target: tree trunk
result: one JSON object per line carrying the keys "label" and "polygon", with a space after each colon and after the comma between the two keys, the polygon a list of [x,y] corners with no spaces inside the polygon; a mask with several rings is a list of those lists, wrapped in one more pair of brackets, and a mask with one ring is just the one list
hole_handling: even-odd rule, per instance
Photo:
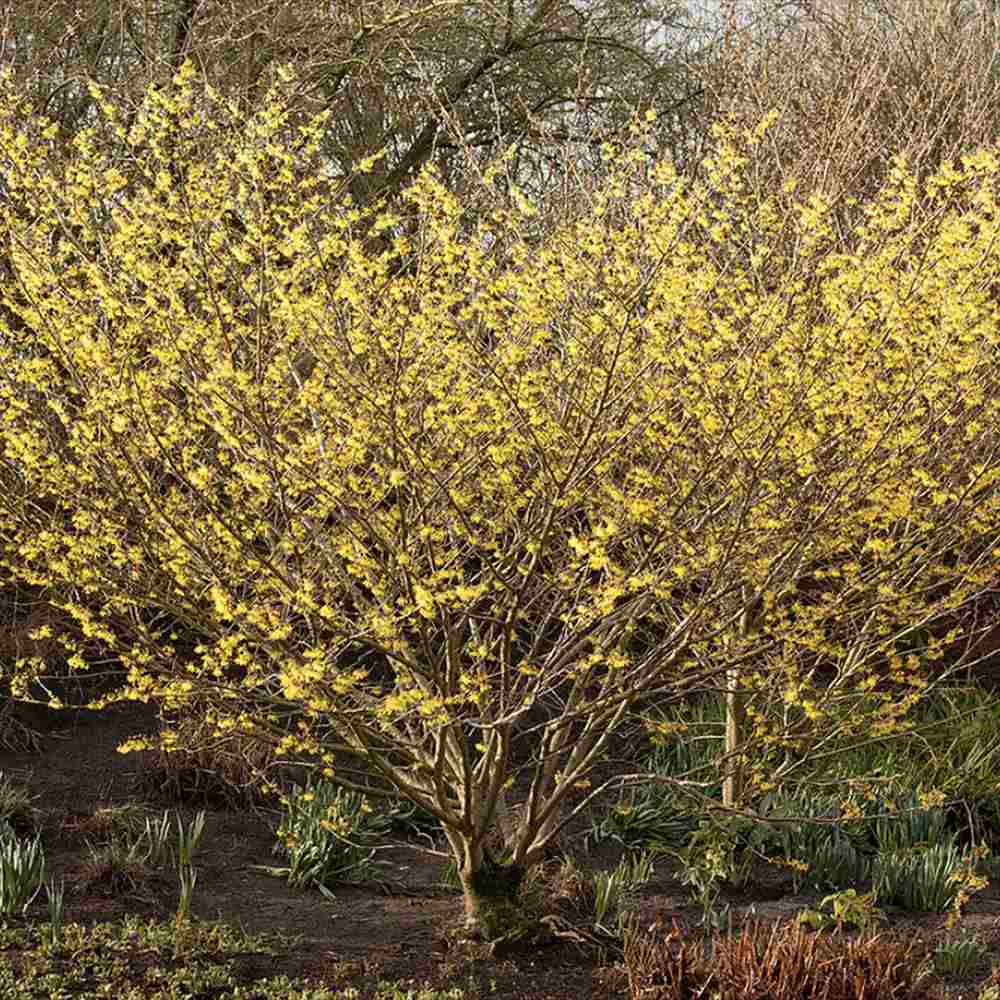
{"label": "tree trunk", "polygon": [[723,786],[723,805],[732,808],[738,807],[743,797],[744,781],[742,753],[745,736],[746,720],[745,693],[738,688],[738,671],[728,671],[727,677],[725,752],[727,759],[727,771]]}
{"label": "tree trunk", "polygon": [[487,856],[478,871],[466,870],[460,873],[462,883],[466,930],[472,938],[490,940],[500,936],[516,922],[519,914],[518,891],[523,875],[523,869],[517,866],[505,865]]}
{"label": "tree trunk", "polygon": [[459,845],[459,850],[455,852],[456,843],[452,843],[454,853],[462,857],[458,871],[463,893],[466,932],[474,939],[490,940],[500,936],[516,920],[519,908],[517,896],[524,872],[521,866],[505,864],[495,858],[483,842],[465,841]]}
{"label": "tree trunk", "polygon": [[[727,773],[723,785],[723,806],[734,808],[740,805],[745,793],[745,755],[747,732],[746,691],[740,688],[740,670],[731,668],[727,673],[725,752],[727,759]],[[759,595],[755,599],[745,585],[742,590],[744,605],[739,624],[739,634],[736,643],[747,640],[757,629],[762,611],[762,604]],[[733,653],[737,652],[734,644]]]}

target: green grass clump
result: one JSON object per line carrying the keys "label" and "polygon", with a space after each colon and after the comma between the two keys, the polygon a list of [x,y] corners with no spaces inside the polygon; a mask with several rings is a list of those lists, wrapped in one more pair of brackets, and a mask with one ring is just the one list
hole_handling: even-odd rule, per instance
{"label": "green grass clump", "polygon": [[898,797],[893,800],[878,799],[869,806],[868,812],[876,814],[867,827],[873,847],[880,853],[903,851],[949,843],[955,840],[955,831],[949,828],[947,811],[939,807],[926,808],[921,805],[920,794],[919,789],[902,798]]}
{"label": "green grass clump", "polygon": [[629,915],[636,903],[638,890],[649,881],[653,873],[653,860],[648,854],[624,858],[612,872],[598,872],[593,875],[594,922],[598,929],[622,936]]}
{"label": "green grass clump", "polygon": [[24,913],[42,887],[45,877],[45,858],[39,835],[30,841],[21,841],[5,821],[0,824],[0,915],[7,917]]}
{"label": "green grass clump", "polygon": [[944,976],[965,976],[972,972],[981,964],[988,954],[988,950],[976,935],[957,940],[938,943],[933,955],[935,971]]}
{"label": "green grass clump", "polygon": [[0,827],[7,827],[22,836],[37,829],[37,819],[38,811],[32,804],[38,796],[33,795],[23,786],[12,781],[4,772],[0,770]]}
{"label": "green grass clump", "polygon": [[815,849],[808,856],[807,867],[804,873],[796,872],[795,885],[796,893],[804,885],[816,890],[839,889],[856,885],[869,879],[871,871],[871,860],[858,851],[848,838],[838,835],[833,835],[815,844]]}
{"label": "green grass clump", "polygon": [[339,883],[357,883],[367,881],[381,872],[381,865],[375,860],[376,848],[374,841],[386,828],[385,818],[376,814],[365,797],[356,792],[342,789],[327,781],[321,780],[304,788],[295,785],[287,801],[287,811],[277,831],[278,842],[274,851],[287,855],[289,866],[280,868],[264,867],[270,874],[287,876],[290,885],[298,887],[314,886],[330,897],[330,888]]}
{"label": "green grass clump", "polygon": [[927,912],[945,912],[955,905],[962,886],[955,877],[962,869],[965,859],[955,844],[939,844],[923,850],[886,852],[877,857],[873,866],[873,882],[878,898],[883,904],[900,906],[910,911]]}
{"label": "green grass clump", "polygon": [[[593,819],[587,838],[597,843],[616,842],[630,850],[670,850],[684,843],[698,826],[698,817],[692,813],[690,803],[680,798],[671,785],[653,780],[636,788],[630,788],[602,817]],[[722,785],[716,763],[723,750],[725,723],[725,705],[719,698],[711,698],[664,714],[662,720],[684,730],[674,737],[658,742],[641,763],[642,770],[657,776],[709,782],[701,791],[713,799],[721,799]]]}

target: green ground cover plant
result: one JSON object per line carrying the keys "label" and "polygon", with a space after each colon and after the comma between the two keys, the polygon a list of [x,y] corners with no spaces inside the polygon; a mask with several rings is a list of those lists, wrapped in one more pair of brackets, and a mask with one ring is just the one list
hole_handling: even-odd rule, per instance
{"label": "green ground cover plant", "polygon": [[45,855],[39,836],[29,841],[22,841],[8,825],[0,825],[0,914],[5,917],[23,913],[41,889],[45,878]]}
{"label": "green ground cover plant", "polygon": [[[793,891],[835,891],[822,903],[834,905],[856,893],[859,885],[873,886],[867,898],[916,912],[958,912],[971,893],[986,884],[978,872],[986,865],[989,832],[972,818],[972,804],[961,799],[947,807],[943,795],[906,787],[906,783],[925,776],[917,761],[952,748],[959,738],[972,747],[980,744],[975,724],[957,739],[953,729],[933,725],[961,705],[960,717],[989,719],[994,699],[972,689],[948,689],[930,696],[920,714],[927,727],[914,722],[913,733],[894,736],[889,747],[878,744],[836,760],[836,782],[851,792],[846,798],[823,791],[835,776],[825,767],[806,777],[799,792],[768,793],[756,803],[754,817],[709,820],[698,829],[683,797],[668,786],[651,784],[594,818],[588,840],[621,839],[632,833],[632,843],[678,857],[681,877],[702,909],[702,924],[715,927],[724,916],[719,907],[723,886],[740,887],[753,860],[766,859],[791,871]],[[806,918],[815,929],[849,921],[848,915],[811,910]],[[668,741],[660,761],[691,760],[691,750],[677,752]],[[706,711],[721,728],[721,704],[717,702]],[[958,848],[960,836],[981,845],[972,850]],[[667,847],[662,831],[674,831],[678,843]],[[721,741],[716,735],[713,753],[722,753]],[[636,803],[642,806],[633,825],[631,816]],[[972,784],[973,797],[981,786]],[[952,787],[962,788],[961,777]],[[680,742],[684,734],[669,737]]]}
{"label": "green ground cover plant", "polygon": [[873,866],[873,880],[878,898],[886,904],[901,906],[910,911],[945,912],[952,908],[961,897],[963,882],[962,876],[970,867],[969,861],[953,844],[947,843],[916,850],[883,852],[878,855]]}
{"label": "green ground cover plant", "polygon": [[[8,959],[0,963],[0,989],[3,995],[31,1000],[40,1000],[59,995],[99,995],[92,991],[114,987],[116,995],[128,1000],[170,1000],[179,996],[209,996],[254,997],[263,1000],[356,1000],[360,993],[352,988],[332,989],[301,979],[291,979],[284,975],[257,978],[249,982],[240,969],[241,960],[256,954],[280,954],[291,942],[280,934],[247,935],[218,923],[200,922],[184,926],[183,950],[179,952],[175,926],[128,918],[120,923],[103,923],[90,928],[74,923],[66,924],[55,942],[36,927],[0,928],[0,940]],[[463,989],[435,990],[381,982],[372,995],[378,1000],[463,1000]],[[15,966],[8,958],[14,954],[20,959]]]}
{"label": "green ground cover plant", "polygon": [[725,722],[725,706],[719,698],[710,697],[699,700],[695,705],[657,715],[655,726],[669,730],[671,735],[662,737],[642,762],[642,769],[651,775],[669,780],[662,782],[649,781],[623,792],[616,805],[591,819],[590,838],[596,843],[617,842],[630,849],[667,850],[677,847],[697,826],[696,811],[673,786],[669,778],[701,782],[703,794],[713,799],[721,799],[720,757],[723,751]]}
{"label": "green ground cover plant", "polygon": [[884,919],[884,915],[875,905],[876,892],[872,892],[864,895],[859,895],[856,889],[848,889],[827,896],[820,902],[819,910],[808,909],[800,912],[796,918],[797,923],[808,926],[815,930],[834,928],[839,931],[846,928],[866,931]]}
{"label": "green ground cover plant", "polygon": [[[844,747],[818,756],[785,790],[763,794],[754,805],[760,817],[802,817],[796,825],[771,825],[770,841],[788,848],[793,843],[808,854],[832,836],[845,837],[862,852],[872,854],[881,849],[908,848],[960,837],[974,841],[990,840],[989,811],[994,784],[986,777],[994,762],[992,747],[983,748],[984,735],[995,744],[996,699],[982,690],[965,686],[936,688],[915,712],[905,731],[854,748]],[[725,705],[721,698],[701,700],[693,707],[657,714],[651,721],[652,730],[669,732],[659,736],[642,765],[652,779],[632,789],[592,822],[591,837],[594,841],[614,840],[639,846],[653,847],[657,830],[687,834],[701,806],[691,807],[682,792],[656,778],[719,774],[722,764]],[[721,783],[714,781],[704,790],[712,799],[720,799]],[[832,785],[847,790],[848,796],[830,793]],[[931,762],[946,759],[938,775]]]}
{"label": "green ground cover plant", "polygon": [[795,824],[779,823],[773,827],[766,848],[770,854],[789,863],[793,870],[796,888],[807,885],[814,889],[846,889],[871,878],[878,857],[895,852],[913,852],[927,847],[953,843],[956,833],[947,827],[947,817],[943,809],[922,807],[922,797],[917,792],[891,799],[878,797],[860,802],[801,793],[794,797],[772,797],[765,806],[769,817],[796,816],[803,819]]}
{"label": "green ground cover plant", "polygon": [[13,780],[10,775],[0,773],[0,821],[17,832],[25,833],[34,829],[35,823],[35,798],[24,783]]}
{"label": "green ground cover plant", "polygon": [[625,857],[613,871],[596,873],[593,877],[593,887],[595,927],[603,931],[622,936],[636,902],[638,891],[651,879],[653,872],[653,858],[648,855],[638,855],[631,857]]}

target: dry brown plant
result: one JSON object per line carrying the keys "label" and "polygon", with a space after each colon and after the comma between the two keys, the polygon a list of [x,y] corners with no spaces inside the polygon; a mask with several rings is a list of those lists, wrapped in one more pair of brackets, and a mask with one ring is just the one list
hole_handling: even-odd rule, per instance
{"label": "dry brown plant", "polygon": [[890,997],[894,1000],[922,1000],[940,995],[924,983],[921,942],[912,938],[907,942],[881,934],[852,938],[811,933],[792,923],[746,924],[739,932],[728,937],[716,932],[708,946],[700,936],[688,937],[676,925],[664,934],[660,929],[633,935],[626,941],[625,958],[631,996],[637,1000],[684,1000],[709,994],[718,1000],[738,1000],[750,996],[766,996],[775,1000],[860,1000],[865,997]]}

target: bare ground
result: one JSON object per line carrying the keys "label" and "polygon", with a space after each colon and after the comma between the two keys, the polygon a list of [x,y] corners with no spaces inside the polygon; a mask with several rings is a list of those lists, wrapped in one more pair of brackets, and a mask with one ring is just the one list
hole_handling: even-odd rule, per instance
{"label": "bare ground", "polygon": [[[622,968],[601,967],[593,955],[563,941],[496,956],[451,945],[446,930],[460,917],[459,895],[441,884],[443,861],[410,846],[393,847],[389,855],[391,878],[389,886],[339,887],[332,902],[317,892],[290,888],[285,880],[252,868],[281,864],[272,851],[279,814],[217,805],[207,805],[205,829],[194,859],[198,875],[192,906],[196,919],[222,921],[251,933],[278,931],[301,939],[276,958],[246,954],[239,967],[247,982],[265,976],[307,977],[333,987],[370,987],[382,979],[465,989],[467,996],[553,1000],[627,996]],[[0,751],[0,771],[30,789],[43,816],[42,832],[49,874],[67,881],[65,921],[84,923],[117,920],[131,914],[169,920],[177,909],[177,876],[171,872],[148,879],[141,886],[121,888],[95,879],[86,867],[88,823],[101,806],[141,803],[160,810],[165,803],[138,785],[137,755],[118,755],[115,747],[130,736],[157,731],[156,710],[138,703],[122,703],[100,712],[32,710],[24,719],[42,734],[40,752]],[[752,906],[761,918],[792,918],[802,907],[818,903],[815,895],[792,896],[786,877],[770,871],[752,879],[746,891],[725,896],[737,915]],[[693,926],[700,913],[668,867],[662,867],[647,888],[642,905],[642,922]],[[968,904],[960,929],[979,934],[995,961],[1000,960],[1000,891],[992,884]],[[945,935],[945,916],[892,914],[892,927],[932,940]],[[942,983],[951,997],[976,995],[972,988],[990,973],[987,965],[966,982]],[[26,919],[40,922],[47,919],[44,895],[33,903]],[[596,869],[614,863],[612,853],[582,859]],[[179,805],[180,814],[189,821],[202,805]]]}

